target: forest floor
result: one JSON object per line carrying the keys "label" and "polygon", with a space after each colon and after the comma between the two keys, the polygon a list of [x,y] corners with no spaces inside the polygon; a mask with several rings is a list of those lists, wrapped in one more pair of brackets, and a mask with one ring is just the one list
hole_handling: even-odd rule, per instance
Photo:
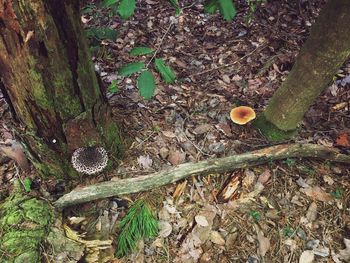
{"label": "forest floor", "polygon": [[[219,14],[211,15],[205,13],[201,2],[179,1],[183,11],[178,17],[168,1],[140,0],[132,20],[124,21],[117,17],[111,17],[93,1],[87,2],[82,20],[87,28],[107,27],[117,29],[116,41],[103,40],[94,52],[95,67],[106,89],[114,79],[118,82],[118,92],[107,92],[108,100],[127,140],[126,152],[115,171],[83,179],[81,185],[148,174],[180,164],[247,152],[272,145],[250,125],[238,126],[229,119],[229,112],[234,106],[248,105],[258,113],[262,111],[274,92],[287,76],[315,18],[325,1],[270,1],[263,3],[251,17],[245,1],[237,1],[237,15],[232,22],[225,21]],[[108,262],[337,262],[343,262],[340,256],[346,254],[350,257],[350,245],[345,251],[344,238],[350,239],[350,168],[326,161],[294,158],[224,174],[213,174],[206,177],[194,177],[147,193],[161,195],[160,205],[156,209],[161,225],[160,236],[140,243],[137,251],[129,257]],[[312,143],[337,147],[348,154],[350,146],[350,63],[346,63],[323,94],[318,99],[305,116],[297,136],[289,142]],[[66,214],[72,228],[79,232],[87,232],[87,237],[105,239],[116,238],[117,234],[105,230],[106,224],[112,230],[124,213],[120,199],[111,199],[87,204],[68,210]],[[140,97],[134,76],[123,78],[117,76],[117,69],[130,62],[150,61],[153,56],[133,57],[128,53],[134,46],[146,46],[158,51],[156,57],[162,59],[176,71],[177,79],[175,84],[165,85],[151,63],[149,67],[155,75],[157,84],[156,95],[147,101]],[[13,162],[1,157],[1,188],[6,188],[16,171]],[[234,202],[252,192],[257,182],[263,182],[264,189],[244,204],[238,205]],[[232,186],[232,194],[223,200],[222,193],[227,185]],[[98,256],[112,257],[115,245]],[[1,103],[2,120],[7,119],[6,105]],[[5,121],[0,121],[1,135],[7,132]],[[120,198],[127,200],[136,200],[139,194]],[[44,186],[50,194],[56,186]],[[74,222],[73,216],[83,218]],[[76,262],[71,258],[65,262]]]}

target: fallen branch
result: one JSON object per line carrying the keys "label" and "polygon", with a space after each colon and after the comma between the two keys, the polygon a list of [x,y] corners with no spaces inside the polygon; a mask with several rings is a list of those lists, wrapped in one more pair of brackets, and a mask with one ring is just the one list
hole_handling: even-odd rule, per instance
{"label": "fallen branch", "polygon": [[270,147],[238,155],[215,159],[207,160],[195,163],[186,163],[166,170],[151,174],[134,178],[122,179],[118,181],[110,181],[84,187],[80,189],[74,190],[58,199],[54,204],[56,208],[61,209],[70,206],[103,198],[145,191],[178,181],[187,177],[198,175],[204,176],[213,173],[229,172],[235,169],[248,167],[258,165],[269,161],[290,158],[310,157],[330,160],[332,161],[350,164],[350,156],[339,153],[338,149],[312,144],[284,144]]}

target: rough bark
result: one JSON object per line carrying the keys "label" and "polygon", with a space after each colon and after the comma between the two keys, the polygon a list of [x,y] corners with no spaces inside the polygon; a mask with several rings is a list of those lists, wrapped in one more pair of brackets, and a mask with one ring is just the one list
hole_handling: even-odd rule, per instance
{"label": "rough bark", "polygon": [[295,133],[298,124],[302,119],[306,112],[315,100],[331,81],[336,72],[350,55],[350,1],[346,0],[333,0],[328,2],[322,10],[317,20],[311,29],[310,35],[305,43],[296,59],[296,62],[286,80],[273,96],[263,114],[259,117],[255,123],[258,128],[266,135],[268,139],[278,141],[290,137]]}
{"label": "rough bark", "polygon": [[117,126],[110,120],[111,116],[104,102],[93,68],[86,39],[80,21],[78,0],[0,0],[0,87],[12,109],[15,119],[21,123],[22,129],[17,132],[27,147],[30,158],[40,174],[47,176],[64,177],[73,177],[77,175],[68,161],[73,150],[83,146],[104,145],[115,154],[118,150],[119,139]]}
{"label": "rough bark", "polygon": [[198,175],[204,176],[213,173],[219,173],[232,171],[235,169],[248,167],[279,159],[298,157],[310,157],[326,159],[339,162],[350,164],[350,156],[339,153],[336,149],[312,144],[298,144],[286,145],[287,144],[270,147],[247,153],[217,159],[207,160],[196,163],[190,163],[182,164],[174,168],[158,172],[153,174],[111,182],[105,182],[89,186],[75,190],[63,196],[55,202],[55,207],[61,209],[70,206],[103,198],[145,191],[178,181],[187,177]]}

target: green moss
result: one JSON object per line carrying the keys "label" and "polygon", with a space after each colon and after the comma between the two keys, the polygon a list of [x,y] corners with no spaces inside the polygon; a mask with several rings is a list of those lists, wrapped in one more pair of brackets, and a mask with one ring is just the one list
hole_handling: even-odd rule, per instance
{"label": "green moss", "polygon": [[274,142],[278,142],[283,141],[289,139],[295,135],[296,135],[297,131],[298,130],[288,131],[284,131],[279,129],[274,125],[267,120],[263,114],[262,114],[253,122],[253,126],[257,129],[270,141]]}
{"label": "green moss", "polygon": [[44,86],[43,81],[41,74],[36,71],[36,62],[34,58],[30,56],[28,56],[28,74],[29,80],[32,86],[32,92],[33,98],[38,105],[44,109],[50,109],[52,108],[52,104],[48,97],[47,98],[46,90]]}
{"label": "green moss", "polygon": [[56,93],[55,95],[56,99],[55,104],[56,104],[56,108],[60,110],[62,119],[66,119],[74,117],[80,114],[82,108],[78,97],[72,94],[72,89],[70,85],[72,81],[72,76],[70,71],[66,70],[63,74],[55,74],[53,82],[53,87]]}
{"label": "green moss", "polygon": [[40,262],[40,244],[44,239],[47,234],[47,230],[52,221],[53,215],[53,211],[47,202],[26,196],[21,189],[21,185],[16,181],[14,185],[14,189],[12,195],[5,200],[0,206],[0,250],[2,253],[1,262]]}
{"label": "green moss", "polygon": [[105,144],[106,147],[113,156],[115,158],[121,158],[122,156],[123,151],[123,147],[120,135],[120,132],[118,127],[116,123],[112,122],[110,123],[104,122],[104,126],[100,126],[101,133],[104,138]]}

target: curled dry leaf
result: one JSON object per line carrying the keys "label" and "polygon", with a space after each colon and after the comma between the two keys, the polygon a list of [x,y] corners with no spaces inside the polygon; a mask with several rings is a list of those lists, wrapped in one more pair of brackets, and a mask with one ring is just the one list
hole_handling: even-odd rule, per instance
{"label": "curled dry leaf", "polygon": [[305,194],[308,196],[314,199],[319,201],[326,202],[331,201],[332,199],[331,195],[327,193],[322,189],[318,186],[314,186],[312,187],[304,188],[299,191],[306,193]]}

